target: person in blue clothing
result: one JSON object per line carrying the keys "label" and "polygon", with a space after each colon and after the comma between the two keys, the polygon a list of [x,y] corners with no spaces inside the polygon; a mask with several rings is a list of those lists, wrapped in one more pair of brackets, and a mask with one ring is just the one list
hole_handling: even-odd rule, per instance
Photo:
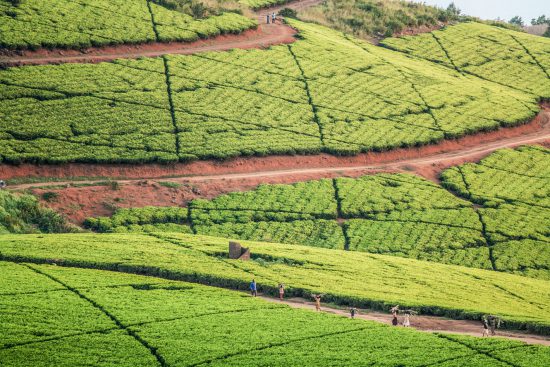
{"label": "person in blue clothing", "polygon": [[253,279],[250,283],[250,291],[252,296],[256,297],[257,295],[257,286],[255,280]]}

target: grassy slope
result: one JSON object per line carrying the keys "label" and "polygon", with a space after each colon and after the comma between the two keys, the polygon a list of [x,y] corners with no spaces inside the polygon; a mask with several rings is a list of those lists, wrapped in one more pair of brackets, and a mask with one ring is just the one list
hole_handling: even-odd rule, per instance
{"label": "grassy slope", "polygon": [[50,233],[61,232],[66,232],[72,229],[67,223],[64,218],[52,210],[41,206],[36,198],[31,195],[17,195],[4,191],[0,190],[0,234],[7,233],[27,233],[46,232]]}
{"label": "grassy slope", "polygon": [[362,38],[390,36],[407,28],[432,27],[444,22],[459,19],[442,9],[417,2],[386,0],[382,1],[366,0],[328,0],[318,6],[305,9],[299,12],[300,19],[316,22]]}
{"label": "grassy slope", "polygon": [[63,264],[142,273],[174,279],[195,281],[232,288],[245,289],[251,278],[255,276],[264,291],[275,293],[279,282],[287,284],[291,294],[297,295],[323,292],[327,301],[386,309],[392,303],[418,308],[424,313],[455,317],[477,318],[484,313],[500,314],[505,318],[507,327],[525,328],[542,333],[550,333],[550,282],[513,275],[386,256],[286,245],[244,242],[260,260],[247,262],[225,260],[228,240],[215,238],[180,234],[159,234],[155,236],[141,234],[111,235],[78,234],[74,235],[5,235],[0,238],[0,252],[2,260],[16,259],[37,262],[52,261]]}
{"label": "grassy slope", "polygon": [[216,366],[289,366],[326,365],[329,360],[331,366],[365,366],[375,364],[409,366],[429,365],[445,360],[448,366],[509,366],[543,366],[550,361],[550,348],[530,346],[505,340],[426,334],[402,328],[395,328],[369,322],[298,310],[252,298],[243,294],[194,284],[104,271],[57,267],[49,265],[31,265],[0,262],[0,269],[3,275],[0,302],[7,311],[0,316],[4,326],[0,331],[0,361],[3,366],[39,365],[44,366],[150,366],[160,362],[170,366],[193,366],[205,364]]}
{"label": "grassy slope", "polygon": [[[31,66],[0,71],[0,81],[6,92],[0,101],[5,123],[0,129],[0,157],[7,162],[29,161],[55,163],[71,161],[96,162],[141,162],[220,158],[236,156],[327,152],[335,154],[356,154],[360,152],[426,144],[467,134],[525,122],[537,114],[539,96],[508,88],[431,63],[371,45],[319,26],[293,21],[291,25],[299,29],[303,39],[292,44],[273,47],[268,50],[244,50],[137,60],[122,60],[94,65]],[[548,80],[539,79],[540,88],[547,88]]]}

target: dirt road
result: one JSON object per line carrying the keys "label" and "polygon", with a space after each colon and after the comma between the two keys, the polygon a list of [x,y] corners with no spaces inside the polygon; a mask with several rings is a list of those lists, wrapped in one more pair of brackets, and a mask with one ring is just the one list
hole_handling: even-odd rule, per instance
{"label": "dirt road", "polygon": [[[411,319],[411,327],[419,331],[467,335],[472,336],[480,337],[482,331],[481,322],[466,320],[455,320],[438,317],[428,316],[413,316]],[[508,339],[520,341],[530,344],[534,344],[550,346],[550,338],[537,335],[506,331],[499,330],[496,336]],[[292,298],[282,301],[269,297],[260,297],[267,301],[277,303],[283,303],[293,308],[315,310],[315,304],[300,298]],[[367,310],[357,310],[360,312],[355,318],[368,320],[391,325],[391,315]],[[350,317],[347,309],[334,308],[322,304],[321,311],[345,317]]]}

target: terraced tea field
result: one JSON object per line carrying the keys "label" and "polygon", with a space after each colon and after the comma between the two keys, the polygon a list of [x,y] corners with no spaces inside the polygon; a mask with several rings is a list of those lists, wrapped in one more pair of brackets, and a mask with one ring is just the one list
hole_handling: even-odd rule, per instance
{"label": "terraced tea field", "polygon": [[481,314],[494,313],[506,319],[506,328],[519,328],[546,334],[550,325],[548,281],[484,270],[440,264],[388,256],[291,245],[243,242],[247,246],[251,246],[255,261],[245,262],[227,260],[227,239],[192,235],[167,233],[137,234],[102,234],[4,235],[0,243],[1,259],[10,261],[53,262],[63,265],[138,273],[237,289],[247,289],[251,277],[255,277],[261,287],[260,291],[275,294],[278,283],[287,284],[287,294],[296,296],[323,293],[324,302],[350,304],[387,311],[390,305],[398,304],[420,310],[423,314],[442,315],[454,318],[479,319]]}
{"label": "terraced tea field", "polygon": [[190,203],[188,208],[169,208],[119,209],[112,218],[89,218],[86,223],[89,227],[99,232],[158,231],[193,233],[240,239],[301,244],[319,247],[371,252],[508,272],[549,279],[550,257],[548,252],[550,212],[547,203],[550,174],[549,149],[534,146],[527,146],[512,150],[500,150],[478,163],[454,167],[442,173],[442,187],[417,176],[405,174],[377,174],[356,179],[348,178],[304,182],[292,185],[263,185],[252,191],[224,195],[212,200],[196,200]]}
{"label": "terraced tea field", "polygon": [[434,143],[443,139],[522,123],[533,118],[539,111],[538,100],[544,96],[550,80],[533,73],[533,82],[539,85],[540,95],[509,88],[399,53],[371,45],[319,26],[294,21],[290,24],[299,30],[301,39],[290,45],[276,46],[266,50],[241,50],[134,60],[122,60],[94,65],[71,64],[12,68],[0,71],[0,84],[4,90],[0,102],[3,125],[0,129],[0,158],[7,163],[27,162],[50,163],[77,162],[170,162],[249,155],[295,154],[326,152],[341,155]]}
{"label": "terraced tea field", "polygon": [[240,32],[256,26],[256,22],[245,17],[234,13],[223,13],[202,19],[195,19],[190,15],[168,9],[154,0],[81,0],[75,1],[59,0],[23,1],[15,7],[9,0],[0,0],[0,47],[10,49],[65,48],[84,48],[94,46],[162,41],[193,41],[226,33]]}
{"label": "terraced tea field", "polygon": [[[292,309],[249,297],[240,293],[179,281],[104,271],[7,262],[0,262],[3,278],[0,301],[8,312],[1,332],[0,357],[3,366],[20,366],[24,355],[26,365],[43,365],[72,366],[81,365],[82,360],[99,365],[133,366],[283,366],[290,362],[294,365],[311,365],[333,360],[333,366],[364,366],[376,363],[394,364],[401,362],[402,351],[406,350],[409,357],[417,365],[433,364],[444,360],[457,366],[466,361],[472,366],[543,366],[550,361],[550,348],[497,339],[486,340],[462,336],[425,334],[410,330],[392,328],[369,322]],[[16,327],[22,317],[27,321],[24,329]],[[237,345],[232,342],[236,339],[241,342]]]}
{"label": "terraced tea field", "polygon": [[478,23],[471,22],[448,27],[442,30],[411,37],[393,38],[386,39],[382,42],[383,46],[446,66],[463,74],[472,75],[489,81],[544,98],[550,98],[550,86],[547,82],[540,84],[540,80],[550,81],[550,43],[542,37],[531,37],[527,34],[485,25]]}

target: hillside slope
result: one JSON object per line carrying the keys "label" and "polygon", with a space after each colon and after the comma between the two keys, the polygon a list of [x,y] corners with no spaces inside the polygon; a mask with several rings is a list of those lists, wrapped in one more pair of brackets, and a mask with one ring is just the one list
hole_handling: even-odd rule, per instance
{"label": "hillside slope", "polygon": [[244,262],[226,259],[228,239],[179,234],[158,234],[111,234],[5,235],[0,238],[0,260],[38,262],[52,262],[63,265],[138,273],[237,289],[246,289],[251,278],[256,278],[263,291],[274,294],[279,283],[286,283],[290,295],[323,293],[325,301],[385,310],[393,304],[416,308],[424,314],[443,315],[453,318],[479,319],[480,315],[488,313],[501,315],[506,321],[505,327],[525,329],[544,334],[550,333],[550,282],[514,275],[388,256],[289,245],[243,242],[252,252],[255,261]]}
{"label": "hillside slope", "polygon": [[0,330],[0,363],[5,367],[38,366],[121,366],[125,367],[152,366],[296,366],[325,365],[329,360],[331,366],[365,366],[380,365],[421,366],[438,364],[444,359],[445,366],[498,367],[502,366],[531,367],[545,366],[550,360],[550,348],[497,339],[486,339],[448,335],[426,334],[403,328],[394,328],[370,322],[299,310],[253,298],[240,293],[188,283],[105,271],[0,262],[4,282],[0,299],[5,312],[1,317],[3,326]]}
{"label": "hillside slope", "polygon": [[[0,158],[7,163],[28,162],[51,163],[77,162],[168,162],[253,155],[317,153],[356,154],[360,152],[426,144],[463,135],[522,123],[534,117],[540,109],[536,102],[543,96],[512,89],[421,60],[371,45],[319,26],[294,21],[290,24],[299,29],[301,39],[290,45],[278,46],[265,50],[248,50],[132,60],[123,60],[95,65],[28,66],[0,71],[0,83],[4,91],[0,101],[2,119],[6,122],[0,129]],[[550,79],[534,79],[541,91],[549,87]]]}
{"label": "hillside slope", "polygon": [[390,38],[383,41],[382,45],[395,50],[444,65],[461,73],[474,76],[532,94],[541,98],[550,99],[550,40],[548,39],[510,30],[471,22],[448,27],[444,29],[412,37]]}

